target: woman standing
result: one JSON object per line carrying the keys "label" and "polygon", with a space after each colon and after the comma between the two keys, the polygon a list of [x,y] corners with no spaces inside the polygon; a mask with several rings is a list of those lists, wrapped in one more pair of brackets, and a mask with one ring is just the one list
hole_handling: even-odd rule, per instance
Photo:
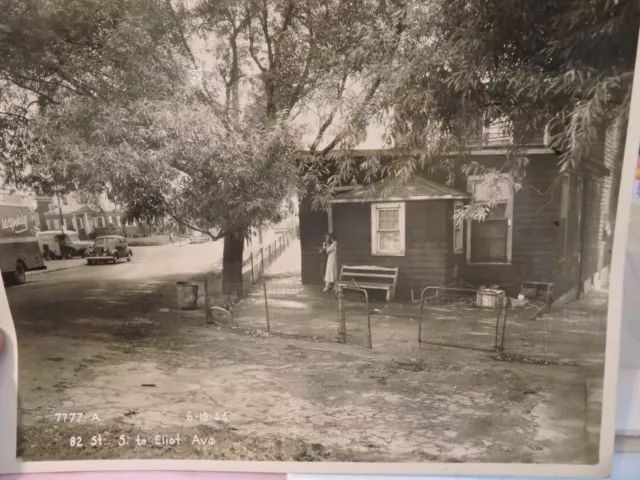
{"label": "woman standing", "polygon": [[327,254],[326,249],[329,245],[331,240],[329,232],[324,235],[324,238],[321,249],[318,250],[321,256],[320,277],[324,283],[325,274],[326,276]]}
{"label": "woman standing", "polygon": [[325,285],[324,292],[328,292],[335,282],[337,275],[337,242],[335,236],[331,233],[329,236],[329,245],[325,249],[327,256],[327,261],[325,277]]}

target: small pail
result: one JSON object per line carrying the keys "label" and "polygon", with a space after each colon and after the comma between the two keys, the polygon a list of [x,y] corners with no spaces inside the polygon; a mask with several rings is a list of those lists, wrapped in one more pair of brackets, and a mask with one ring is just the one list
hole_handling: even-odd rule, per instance
{"label": "small pail", "polygon": [[197,308],[198,290],[198,284],[190,282],[181,281],[176,283],[177,288],[178,308],[186,310],[192,310]]}

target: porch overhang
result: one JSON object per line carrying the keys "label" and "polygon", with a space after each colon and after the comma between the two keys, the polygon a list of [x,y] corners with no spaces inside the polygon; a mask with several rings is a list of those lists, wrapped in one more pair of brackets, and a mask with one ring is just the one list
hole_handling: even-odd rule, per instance
{"label": "porch overhang", "polygon": [[384,180],[370,185],[357,187],[350,191],[339,195],[331,200],[331,204],[358,203],[396,202],[419,201],[446,200],[467,200],[472,197],[469,193],[454,189],[420,177],[414,177],[406,182]]}

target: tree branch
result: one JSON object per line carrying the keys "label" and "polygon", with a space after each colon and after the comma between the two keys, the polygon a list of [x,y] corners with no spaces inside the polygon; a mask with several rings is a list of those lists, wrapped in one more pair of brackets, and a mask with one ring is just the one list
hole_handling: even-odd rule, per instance
{"label": "tree branch", "polygon": [[267,48],[267,53],[270,67],[274,65],[274,59],[272,45],[272,40],[269,32],[268,23],[268,13],[267,2],[266,0],[262,0],[262,10],[260,20]]}
{"label": "tree branch", "polygon": [[[331,112],[329,116],[321,126],[315,139],[310,148],[310,152],[315,152],[326,131],[331,125],[336,114],[339,108],[339,105],[336,105]],[[349,73],[348,70],[343,76],[341,83],[339,85],[338,93],[336,97],[336,101],[339,101],[344,91]]]}
{"label": "tree branch", "polygon": [[186,52],[194,66],[197,66],[197,62],[193,53],[187,41],[183,30],[176,13],[171,3],[171,0],[166,0],[166,4],[170,12],[172,17],[184,48]]}
{"label": "tree branch", "polygon": [[214,241],[216,241],[224,237],[224,232],[218,232],[218,234],[213,234],[209,231],[189,223],[183,220],[173,213],[169,213],[169,216],[175,220],[178,223],[190,229],[207,235]]}
{"label": "tree branch", "polygon": [[[252,32],[250,25],[249,27],[249,51],[252,58],[253,59],[255,64],[256,64],[262,73],[266,72],[266,69],[262,64],[258,58],[255,52],[254,47],[253,30]],[[249,26],[251,22],[249,20]]]}
{"label": "tree branch", "polygon": [[[367,107],[369,103],[374,96],[376,92],[382,81],[381,77],[377,77],[369,89],[361,106],[357,109],[356,114],[352,115],[351,117],[362,114],[363,110]],[[341,141],[348,135],[348,124],[347,127],[343,128],[341,132],[322,150],[322,155],[326,154],[334,148]]]}
{"label": "tree branch", "polygon": [[13,117],[18,119],[24,122],[27,122],[32,121],[26,117],[22,115],[10,112],[4,111],[0,111],[0,115],[3,115]]}
{"label": "tree branch", "polygon": [[294,90],[289,102],[288,109],[290,111],[294,108],[295,104],[302,98],[304,92],[304,88],[308,78],[312,61],[313,61],[313,56],[315,52],[315,43],[313,38],[313,34],[312,32],[309,44],[309,50],[304,68],[299,81]]}
{"label": "tree branch", "polygon": [[[372,100],[382,81],[382,75],[379,75],[373,82],[368,91],[360,108],[357,110],[355,115],[361,115],[363,111],[368,105],[371,100]],[[320,152],[325,155],[330,151],[348,135],[350,121],[344,129]],[[402,17],[398,22],[395,29],[395,44],[391,56],[395,55],[400,43],[400,38],[405,28],[404,23],[406,16],[406,10]],[[354,115],[351,116],[353,119]]]}

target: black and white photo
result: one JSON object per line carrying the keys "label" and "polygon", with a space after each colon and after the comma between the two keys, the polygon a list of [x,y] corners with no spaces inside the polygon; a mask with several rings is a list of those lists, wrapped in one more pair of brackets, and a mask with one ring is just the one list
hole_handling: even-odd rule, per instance
{"label": "black and white photo", "polygon": [[219,469],[251,471],[400,473],[409,464],[415,473],[552,473],[557,464],[583,476],[607,474],[613,451],[613,391],[616,387],[619,319],[610,314],[622,278],[619,230],[626,232],[638,151],[630,125],[640,17],[640,4],[631,0],[0,0],[0,264],[8,313],[0,306],[1,328],[12,335],[16,366],[16,460],[31,465],[63,461],[185,460],[220,461]]}

